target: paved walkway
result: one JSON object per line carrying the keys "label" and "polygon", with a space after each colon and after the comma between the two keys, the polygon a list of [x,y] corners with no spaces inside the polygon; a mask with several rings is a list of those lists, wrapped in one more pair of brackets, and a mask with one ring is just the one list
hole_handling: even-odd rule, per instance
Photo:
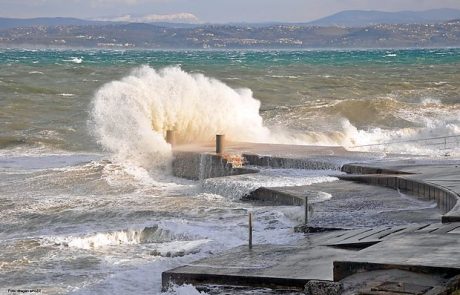
{"label": "paved walkway", "polygon": [[[243,143],[232,143],[226,145],[226,152],[243,155],[251,165],[292,168],[312,168],[305,163],[324,163],[341,166],[349,175],[341,177],[346,180],[357,181],[403,191],[425,200],[435,200],[443,213],[442,222],[434,222],[430,218],[413,220],[409,225],[371,227],[352,230],[339,230],[308,234],[298,244],[288,246],[256,245],[251,250],[244,246],[233,249],[225,253],[195,262],[163,273],[163,283],[165,287],[171,282],[179,283],[241,285],[248,286],[303,289],[306,283],[318,281],[341,282],[364,272],[371,274],[377,271],[386,271],[388,275],[376,275],[365,280],[384,280],[362,294],[378,294],[378,288],[390,290],[401,287],[390,274],[396,270],[409,273],[405,282],[411,286],[405,294],[435,294],[452,287],[452,280],[456,279],[455,284],[459,285],[460,279],[454,276],[460,275],[460,210],[459,198],[460,192],[460,161],[447,159],[431,160],[405,160],[393,155],[382,160],[382,155],[350,152],[338,147],[293,146]],[[176,147],[176,152],[213,154],[213,145]],[[294,204],[299,200],[302,189],[292,187],[271,189],[288,196]],[[440,286],[434,288],[420,284],[420,273],[425,273]],[[267,192],[259,194],[259,200],[269,195]],[[369,192],[377,188],[369,186]],[[359,283],[352,288],[361,288]]]}

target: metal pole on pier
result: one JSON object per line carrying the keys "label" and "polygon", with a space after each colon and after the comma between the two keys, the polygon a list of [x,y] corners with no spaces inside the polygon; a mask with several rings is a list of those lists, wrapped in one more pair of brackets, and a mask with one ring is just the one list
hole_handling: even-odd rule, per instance
{"label": "metal pole on pier", "polygon": [[175,144],[175,138],[174,134],[175,135],[173,130],[167,130],[166,133],[166,142],[170,144],[172,145],[170,146],[174,146]]}
{"label": "metal pole on pier", "polygon": [[224,150],[224,145],[225,135],[219,134],[217,134],[216,137],[216,154],[222,154]]}
{"label": "metal pole on pier", "polygon": [[252,249],[252,214],[253,213],[249,212],[249,249]]}
{"label": "metal pole on pier", "polygon": [[304,210],[305,218],[304,223],[306,227],[308,224],[308,197],[305,197],[304,204]]}

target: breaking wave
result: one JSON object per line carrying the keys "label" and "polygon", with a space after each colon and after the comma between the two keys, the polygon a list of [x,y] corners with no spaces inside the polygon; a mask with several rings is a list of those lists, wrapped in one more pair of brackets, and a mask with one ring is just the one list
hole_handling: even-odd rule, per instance
{"label": "breaking wave", "polygon": [[393,98],[378,98],[374,99],[352,99],[329,102],[310,103],[297,107],[280,108],[264,114],[268,125],[279,126],[289,131],[283,133],[286,141],[301,144],[324,145],[337,145],[352,149],[377,152],[388,152],[403,153],[415,155],[419,154],[436,156],[448,154],[454,156],[460,155],[460,107],[456,104],[447,104],[438,99],[432,98],[423,98],[418,101],[407,102]]}
{"label": "breaking wave", "polygon": [[139,230],[126,230],[103,233],[97,233],[92,235],[77,237],[68,237],[61,239],[56,239],[55,243],[61,245],[85,249],[92,249],[111,245],[130,244],[139,244],[157,242],[171,241],[172,239],[170,234],[166,231],[160,229],[156,226],[150,227]]}
{"label": "breaking wave", "polygon": [[[176,143],[207,142],[213,140],[215,134],[225,134],[230,141],[243,141],[292,144],[335,145],[369,151],[437,155],[448,152],[457,155],[460,137],[452,138],[452,142],[423,141],[423,139],[441,136],[460,136],[460,110],[457,105],[443,104],[439,99],[425,98],[417,102],[399,100],[394,98],[352,99],[324,103],[280,108],[260,114],[260,101],[254,98],[251,89],[234,89],[215,79],[199,74],[190,74],[178,67],[166,67],[158,71],[146,65],[133,70],[130,75],[120,80],[108,83],[96,92],[93,102],[92,117],[93,131],[100,144],[117,158],[125,163],[130,162],[146,168],[162,166],[167,167],[171,158],[171,148],[164,138],[167,130],[175,130]],[[393,144],[402,141],[404,144]]]}
{"label": "breaking wave", "polygon": [[94,132],[100,144],[106,149],[114,153],[116,157],[126,160],[134,161],[143,166],[164,165],[170,157],[170,145],[165,141],[164,137],[167,130],[174,129],[177,143],[186,143],[212,140],[215,134],[223,133],[233,141],[268,141],[271,132],[263,124],[262,118],[259,114],[260,102],[253,97],[251,90],[247,89],[233,89],[219,81],[200,74],[190,74],[177,67],[168,67],[158,71],[147,66],[143,66],[136,69],[128,76],[119,81],[110,82],[97,91],[93,102],[92,119],[94,126]]}

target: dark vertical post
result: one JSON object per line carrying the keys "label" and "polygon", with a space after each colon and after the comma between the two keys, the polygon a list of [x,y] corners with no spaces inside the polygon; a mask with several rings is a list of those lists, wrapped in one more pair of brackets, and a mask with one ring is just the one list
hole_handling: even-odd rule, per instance
{"label": "dark vertical post", "polygon": [[253,213],[249,212],[249,249],[252,249],[252,214]]}
{"label": "dark vertical post", "polygon": [[167,130],[166,133],[166,142],[170,144],[172,145],[170,146],[174,146],[175,144],[175,140],[174,131],[172,130]]}
{"label": "dark vertical post", "polygon": [[216,154],[222,154],[224,150],[224,144],[225,136],[221,134],[217,134],[219,135],[216,135]]}
{"label": "dark vertical post", "polygon": [[308,223],[308,197],[305,197],[304,204],[305,216],[305,220],[304,222],[306,226]]}

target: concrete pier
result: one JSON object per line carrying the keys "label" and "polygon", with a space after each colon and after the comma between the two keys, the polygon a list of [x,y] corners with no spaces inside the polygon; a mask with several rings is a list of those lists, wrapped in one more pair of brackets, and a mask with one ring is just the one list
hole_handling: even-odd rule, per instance
{"label": "concrete pier", "polygon": [[[293,146],[274,144],[242,143],[234,142],[227,142],[225,145],[225,151],[223,155],[216,152],[214,143],[206,143],[176,146],[173,151],[174,157],[172,165],[174,175],[180,177],[194,180],[256,172],[258,171],[250,166],[258,166],[276,168],[309,169],[330,169],[337,170],[344,164],[349,162],[363,160],[371,160],[377,156],[367,153],[350,152],[340,147]],[[237,155],[241,156],[248,167],[243,167],[243,169],[236,168],[226,160],[225,155]]]}
{"label": "concrete pier", "polygon": [[[349,175],[341,176],[341,179],[388,187],[415,195],[427,200],[436,200],[440,209],[444,212],[443,222],[460,222],[460,204],[458,204],[460,188],[460,161],[432,160],[426,163],[421,161],[395,159],[397,156],[388,156],[385,161],[380,161],[381,155],[377,154],[358,152],[350,152],[341,147],[326,147],[268,144],[246,143],[228,143],[226,151],[229,154],[238,154],[245,159],[246,167],[235,168],[221,155],[214,153],[212,144],[188,145],[177,147],[174,152],[173,172],[176,176],[195,180],[258,172],[256,166],[291,169],[334,170],[340,169]],[[286,194],[261,188],[247,197],[259,200],[263,199],[286,204],[300,205],[304,203],[304,199],[295,195]]]}
{"label": "concrete pier", "polygon": [[[241,155],[248,166],[234,169],[222,156],[214,153],[212,144],[179,147],[175,152],[175,175],[197,179],[245,173],[257,173],[257,166],[266,166],[274,168],[317,169],[340,169],[347,174],[339,176],[342,182],[320,184],[322,191],[333,190],[336,198],[340,198],[340,191],[346,198],[355,189],[362,190],[367,187],[373,199],[378,200],[378,194],[371,193],[380,190],[391,190],[396,194],[401,192],[426,201],[435,201],[439,211],[438,220],[432,220],[433,213],[427,211],[386,213],[386,217],[393,218],[392,224],[348,230],[332,226],[329,231],[309,232],[296,244],[287,246],[265,245],[254,245],[251,250],[244,246],[163,273],[163,285],[189,283],[197,285],[210,284],[278,288],[299,290],[309,294],[357,294],[392,294],[404,286],[405,294],[448,294],[460,286],[460,252],[458,248],[460,241],[460,160],[402,160],[395,156],[390,156],[380,161],[381,155],[375,154],[350,152],[338,147],[314,147],[240,143],[228,143],[225,152]],[[308,198],[305,187],[289,187],[269,188],[261,187],[246,196],[245,200],[275,204],[302,206]],[[203,157],[209,161],[208,166],[202,167]],[[178,170],[186,161],[188,166],[182,171]],[[187,157],[196,157],[192,162]],[[399,219],[404,222],[397,225]]]}
{"label": "concrete pier", "polygon": [[[442,234],[445,226],[438,224],[439,233],[426,233],[423,229],[429,225],[424,224],[392,229],[387,227],[309,234],[307,238],[292,246],[260,245],[255,246],[250,250],[245,246],[238,247],[220,255],[204,259],[163,273],[162,279],[165,287],[172,281],[177,284],[190,283],[199,286],[204,284],[233,285],[289,289],[302,291],[309,282],[325,282],[341,284],[343,289],[351,288],[344,283],[348,277],[365,272],[397,270],[408,272],[415,275],[423,274],[432,279],[439,277],[449,280],[460,274],[460,265],[455,258],[460,256],[458,246],[460,234]],[[341,242],[359,234],[369,240],[359,241],[354,245]],[[440,284],[440,289],[444,291],[449,286]],[[365,282],[372,282],[373,276],[365,278]]]}
{"label": "concrete pier", "polygon": [[[188,145],[176,146],[174,150],[174,159],[172,165],[174,175],[180,177],[194,180],[258,172],[250,166],[259,166],[277,168],[312,169],[339,169],[344,159],[344,155],[354,159],[371,159],[370,155],[363,153],[351,153],[339,147],[324,147],[324,148],[305,146],[293,146],[289,151],[285,150],[286,146],[270,144],[238,143],[231,143],[226,143],[225,154],[217,153],[217,147],[212,143],[206,143],[198,145]],[[226,160],[225,155],[240,155],[245,161],[246,165],[251,167],[236,168]],[[219,151],[221,151],[223,146],[219,146]],[[224,139],[220,137],[220,142]],[[310,155],[307,157],[302,155]]]}

